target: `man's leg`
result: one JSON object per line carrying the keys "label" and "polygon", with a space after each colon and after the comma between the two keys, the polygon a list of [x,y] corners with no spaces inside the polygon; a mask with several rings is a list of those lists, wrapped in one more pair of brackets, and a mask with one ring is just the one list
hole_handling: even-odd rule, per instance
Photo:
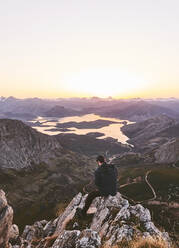
{"label": "man's leg", "polygon": [[102,196],[100,192],[97,190],[90,192],[87,197],[85,201],[85,205],[82,211],[83,215],[84,213],[85,215],[88,210],[93,200],[97,197]]}

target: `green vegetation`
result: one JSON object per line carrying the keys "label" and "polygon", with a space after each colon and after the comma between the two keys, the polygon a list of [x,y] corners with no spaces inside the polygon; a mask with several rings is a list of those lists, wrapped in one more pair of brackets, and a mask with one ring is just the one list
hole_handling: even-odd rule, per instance
{"label": "green vegetation", "polygon": [[124,168],[124,165],[121,169],[121,167],[118,167],[119,180],[119,184],[121,185],[125,184],[129,181],[132,182],[135,178],[140,177],[144,178],[144,176],[148,169],[147,167],[137,166],[139,167],[131,167],[125,166]]}
{"label": "green vegetation", "polygon": [[136,202],[141,201],[142,201],[152,198],[153,195],[152,194],[150,189],[146,183],[144,182],[140,182],[142,183],[135,183],[119,189],[120,193],[123,193],[121,194],[126,195],[136,201]]}
{"label": "green vegetation", "polygon": [[[83,186],[91,180],[93,168],[95,164],[93,160],[88,161],[88,158],[76,155],[72,154],[64,154],[57,160],[49,165],[42,163],[33,168],[23,169],[19,171],[12,169],[0,169],[0,188],[5,190],[9,205],[13,206],[14,212],[14,223],[16,223],[22,232],[25,225],[33,223],[38,220],[55,218],[57,206],[58,203],[62,205],[68,203],[75,194],[82,190]],[[90,168],[86,169],[87,165]]]}
{"label": "green vegetation", "polygon": [[174,201],[179,202],[179,170],[175,168],[166,168],[164,169],[158,169],[152,170],[151,174],[149,175],[149,179],[151,183],[155,189],[157,194],[163,202],[164,201]]}

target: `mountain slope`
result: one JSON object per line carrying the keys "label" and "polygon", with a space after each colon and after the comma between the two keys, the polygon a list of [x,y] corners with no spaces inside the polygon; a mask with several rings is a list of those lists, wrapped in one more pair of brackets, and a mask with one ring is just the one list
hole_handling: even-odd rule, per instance
{"label": "mountain slope", "polygon": [[104,116],[111,117],[119,118],[121,119],[125,119],[138,122],[138,121],[142,121],[162,114],[167,115],[174,118],[178,116],[178,113],[173,110],[169,109],[169,108],[157,105],[144,101],[138,101],[136,102],[123,103],[121,108],[120,103],[118,107],[116,104],[114,108],[111,106],[109,110],[102,110],[100,114]]}
{"label": "mountain slope", "polygon": [[157,163],[174,163],[179,161],[179,139],[175,139],[171,140],[162,145],[155,151],[155,156],[154,154]]}
{"label": "mountain slope", "polygon": [[62,106],[57,105],[53,107],[45,112],[44,112],[43,116],[52,117],[62,117],[71,116],[80,115],[81,113],[82,112],[78,111],[72,109],[66,108]]}
{"label": "mountain slope", "polygon": [[0,167],[7,168],[13,168],[18,169],[31,166],[35,164],[38,164],[42,162],[48,162],[52,159],[62,154],[63,149],[59,142],[54,137],[50,136],[40,133],[18,120],[0,119],[0,151],[1,155],[0,160]]}
{"label": "mountain slope", "polygon": [[121,130],[130,138],[130,142],[135,145],[138,146],[142,146],[148,143],[151,138],[156,138],[156,136],[168,128],[170,128],[176,125],[178,123],[174,119],[169,117],[166,115],[161,115],[157,116],[141,122],[127,125],[122,127]]}
{"label": "mountain slope", "polygon": [[89,156],[96,156],[99,154],[106,154],[106,151],[109,155],[118,154],[127,151],[129,151],[129,146],[121,144],[120,142],[116,142],[116,140],[111,138],[103,139],[96,139],[93,135],[87,134],[89,135],[78,135],[71,133],[73,134],[60,134],[56,135],[56,137],[61,143],[64,148],[68,148],[72,151]]}
{"label": "mountain slope", "polygon": [[[32,221],[45,216],[50,217],[54,217],[54,207],[59,202],[63,203],[66,201],[79,191],[91,179],[96,162],[83,155],[80,155],[63,148],[60,143],[60,140],[53,136],[49,136],[38,132],[32,128],[17,120],[1,119],[0,124],[0,187],[8,193],[8,198],[15,211],[15,219],[17,223],[21,223],[22,227],[26,223],[32,223]],[[31,210],[31,215],[26,211],[27,205]]]}
{"label": "mountain slope", "polygon": [[176,123],[176,125],[172,125],[172,126],[167,128],[159,133],[159,135],[164,136],[162,137],[175,138],[179,138],[179,123]]}
{"label": "mountain slope", "polygon": [[179,131],[179,126],[178,121],[171,118],[165,115],[160,115],[162,116],[155,117],[142,122],[132,124],[128,125],[122,127],[122,131],[130,138],[128,142],[134,144],[134,150],[138,151],[142,153],[152,161],[158,163],[164,163],[168,164],[177,162],[179,159],[179,149],[178,145]]}

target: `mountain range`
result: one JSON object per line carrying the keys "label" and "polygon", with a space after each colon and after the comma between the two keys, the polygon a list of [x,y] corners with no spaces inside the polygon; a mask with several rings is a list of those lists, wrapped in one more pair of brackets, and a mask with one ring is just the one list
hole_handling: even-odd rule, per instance
{"label": "mountain range", "polygon": [[175,118],[179,118],[179,100],[174,98],[164,99],[125,99],[127,100],[118,99],[120,100],[108,98],[104,99],[100,98],[85,98],[49,99],[31,98],[19,99],[12,97],[5,98],[1,96],[0,101],[0,118],[14,118],[24,120],[28,120],[33,119],[38,116],[60,117],[82,115],[92,113],[98,114],[102,116],[113,117],[115,118],[126,119],[133,121],[141,121],[158,115],[165,114],[171,117]]}

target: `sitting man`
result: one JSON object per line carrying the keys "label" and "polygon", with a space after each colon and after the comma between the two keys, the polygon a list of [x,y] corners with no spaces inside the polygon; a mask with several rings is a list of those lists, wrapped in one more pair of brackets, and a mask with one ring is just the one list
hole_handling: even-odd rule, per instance
{"label": "sitting man", "polygon": [[104,196],[106,197],[110,195],[115,196],[117,192],[117,180],[118,174],[117,170],[115,166],[111,164],[107,164],[105,161],[104,157],[100,155],[101,156],[98,156],[96,160],[98,165],[98,167],[95,172],[95,184],[97,188],[96,190],[89,193],[86,199],[84,208],[83,209],[77,208],[77,214],[80,218],[81,217],[85,216],[93,200],[97,197]]}

